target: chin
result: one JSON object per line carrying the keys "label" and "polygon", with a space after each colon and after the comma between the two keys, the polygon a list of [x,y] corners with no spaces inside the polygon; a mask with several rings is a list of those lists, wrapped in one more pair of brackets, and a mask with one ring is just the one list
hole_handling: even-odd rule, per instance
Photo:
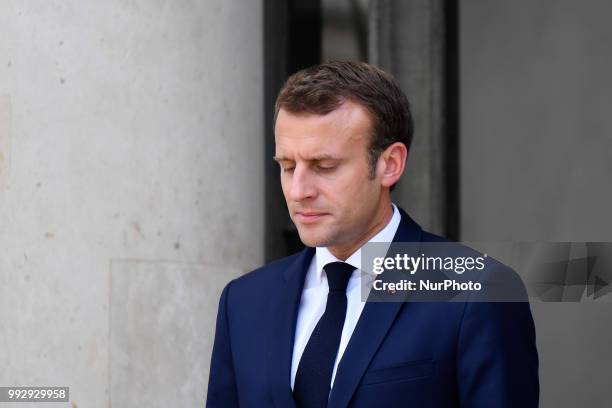
{"label": "chin", "polygon": [[303,228],[298,228],[298,232],[300,239],[304,245],[311,247],[321,246],[322,239],[318,235],[313,232],[315,231],[306,231],[305,232]]}
{"label": "chin", "polygon": [[324,246],[323,244],[322,246],[322,241],[312,237],[308,236],[304,236],[300,233],[300,239],[302,243],[306,246],[311,247],[317,247]]}
{"label": "chin", "polygon": [[310,232],[301,231],[298,229],[299,236],[303,244],[309,247],[327,247],[332,246],[335,244],[329,236],[325,236]]}

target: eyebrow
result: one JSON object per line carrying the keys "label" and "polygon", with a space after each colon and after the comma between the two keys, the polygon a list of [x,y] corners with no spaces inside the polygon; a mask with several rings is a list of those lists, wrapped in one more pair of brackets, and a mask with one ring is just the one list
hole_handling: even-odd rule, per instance
{"label": "eyebrow", "polygon": [[[309,162],[314,162],[328,160],[339,160],[341,159],[327,154],[323,154],[323,155],[316,156],[312,158],[305,160]],[[276,162],[289,161],[294,161],[291,159],[287,158],[283,156],[274,156],[273,158]]]}

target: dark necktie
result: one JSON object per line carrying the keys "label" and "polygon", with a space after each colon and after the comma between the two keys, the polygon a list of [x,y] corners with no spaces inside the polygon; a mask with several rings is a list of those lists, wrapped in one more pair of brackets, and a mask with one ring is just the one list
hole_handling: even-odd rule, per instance
{"label": "dark necktie", "polygon": [[332,262],[323,268],[327,276],[329,291],[325,311],[311,334],[300,360],[295,378],[293,395],[299,408],[326,408],[328,400],[333,369],[339,346],[347,308],[346,288],[354,267],[344,262]]}

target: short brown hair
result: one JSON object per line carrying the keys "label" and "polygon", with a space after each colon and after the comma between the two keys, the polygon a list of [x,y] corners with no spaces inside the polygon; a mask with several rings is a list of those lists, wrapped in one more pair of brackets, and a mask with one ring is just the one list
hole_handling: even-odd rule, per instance
{"label": "short brown hair", "polygon": [[371,177],[374,176],[376,163],[380,155],[387,147],[396,142],[402,142],[409,150],[413,135],[413,122],[408,100],[395,79],[389,74],[379,68],[363,62],[341,61],[329,61],[297,72],[290,76],[280,91],[275,104],[275,120],[281,108],[292,113],[310,113],[324,115],[336,109],[344,102],[349,100],[362,106],[370,113],[372,121],[372,138],[368,152]]}

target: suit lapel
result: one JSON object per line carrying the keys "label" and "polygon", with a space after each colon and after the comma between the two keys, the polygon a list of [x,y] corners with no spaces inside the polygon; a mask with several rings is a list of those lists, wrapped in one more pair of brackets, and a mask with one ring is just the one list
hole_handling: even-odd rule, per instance
{"label": "suit lapel", "polygon": [[[406,302],[400,300],[396,302],[375,302],[372,293],[368,299],[338,367],[328,405],[329,408],[342,408],[347,407],[362,377],[379,347],[393,323],[398,313]],[[412,250],[416,253],[420,245],[422,230],[404,211],[400,209],[401,221],[394,238],[393,242],[411,242],[415,244]],[[394,256],[393,245],[386,256]]]}
{"label": "suit lapel", "polygon": [[267,360],[268,373],[272,390],[273,399],[276,406],[280,408],[295,407],[290,384],[290,372],[297,314],[306,273],[315,252],[314,248],[306,247],[291,265],[283,271],[284,285],[279,296],[271,296],[269,316],[272,321],[271,324],[270,337],[268,341]]}

